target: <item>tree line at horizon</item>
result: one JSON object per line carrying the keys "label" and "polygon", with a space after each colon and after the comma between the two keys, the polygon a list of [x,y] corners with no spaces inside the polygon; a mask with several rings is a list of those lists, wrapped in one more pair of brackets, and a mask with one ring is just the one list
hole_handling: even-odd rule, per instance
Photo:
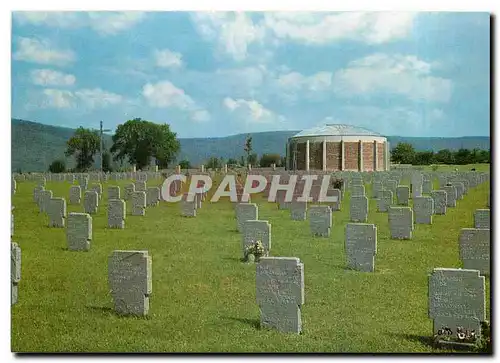
{"label": "tree line at horizon", "polygon": [[[112,137],[112,146],[103,145],[102,166],[104,172],[119,171],[125,170],[123,163],[127,162],[140,170],[151,164],[153,157],[160,170],[173,165],[180,150],[180,143],[175,132],[171,132],[169,124],[160,124],[136,118],[119,125]],[[439,164],[461,164],[490,163],[490,150],[470,149],[460,149],[456,151],[444,149],[437,152],[427,151],[416,151],[410,143],[398,143],[391,151],[391,162],[402,164],[424,165]],[[56,173],[69,172],[85,172],[90,171],[100,150],[100,131],[79,127],[67,142],[65,155],[75,157],[76,167],[67,171],[64,159],[54,160],[49,167],[49,172]],[[212,156],[202,164],[208,169],[220,169],[226,164],[230,167],[241,167],[249,165],[256,167],[270,167],[273,163],[278,167],[285,167],[285,157],[277,153],[266,153],[259,156],[253,151],[251,135],[247,135],[243,148],[244,156],[225,159],[221,157]],[[187,160],[182,160],[177,163],[183,169],[190,169],[199,167],[199,165],[193,165]],[[121,165],[113,171],[111,159]]]}

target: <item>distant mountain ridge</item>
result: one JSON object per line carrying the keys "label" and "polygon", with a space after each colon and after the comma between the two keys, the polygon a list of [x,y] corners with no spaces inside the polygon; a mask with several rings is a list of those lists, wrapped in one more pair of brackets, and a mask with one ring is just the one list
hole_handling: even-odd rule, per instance
{"label": "distant mountain ridge", "polygon": [[[64,154],[67,140],[74,134],[74,129],[42,124],[35,122],[11,118],[12,134],[12,158],[11,171],[20,170],[24,172],[47,171],[51,162],[56,159],[64,159],[70,168],[74,166],[74,158],[66,158]],[[192,165],[201,164],[211,157],[235,158],[239,160],[244,154],[243,148],[247,134],[236,135],[217,138],[180,138],[181,150],[176,160],[189,160]],[[475,148],[482,149],[490,149],[490,137],[484,136],[475,136],[455,138],[433,137],[434,138],[389,136],[387,138],[392,148],[400,142],[411,143],[417,151],[437,151],[443,149],[457,150],[461,148],[471,149]],[[265,153],[277,153],[285,156],[285,146],[288,139],[300,131],[276,131],[268,132],[251,133],[253,149],[259,156]],[[108,148],[111,144],[111,136],[104,134],[104,141]]]}

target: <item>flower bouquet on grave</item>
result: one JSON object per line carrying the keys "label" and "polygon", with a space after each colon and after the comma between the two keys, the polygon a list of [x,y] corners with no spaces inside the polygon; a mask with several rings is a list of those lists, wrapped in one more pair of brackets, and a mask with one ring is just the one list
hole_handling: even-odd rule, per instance
{"label": "flower bouquet on grave", "polygon": [[245,251],[245,261],[248,262],[259,262],[260,258],[265,255],[265,250],[263,245],[261,241],[256,241],[246,246]]}
{"label": "flower bouquet on grave", "polygon": [[443,327],[438,330],[437,334],[435,334],[434,339],[435,343],[438,344],[452,345],[472,347],[476,345],[478,341],[478,337],[475,330],[467,330],[462,327],[457,327],[455,334],[449,327]]}

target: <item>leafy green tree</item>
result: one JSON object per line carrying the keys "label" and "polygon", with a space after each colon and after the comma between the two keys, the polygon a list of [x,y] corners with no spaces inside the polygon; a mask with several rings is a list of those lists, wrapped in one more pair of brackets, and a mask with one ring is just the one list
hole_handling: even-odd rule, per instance
{"label": "leafy green tree", "polygon": [[210,157],[205,164],[205,167],[208,169],[214,169],[221,168],[222,166],[221,159],[220,159],[216,157]]}
{"label": "leafy green tree", "polygon": [[434,152],[430,151],[426,151],[422,152],[416,152],[414,158],[414,165],[429,165],[435,162],[435,156]]}
{"label": "leafy green tree", "polygon": [[259,164],[262,167],[270,167],[273,163],[277,165],[278,166],[280,166],[282,157],[278,154],[263,154],[260,159]]}
{"label": "leafy green tree", "polygon": [[248,165],[257,166],[258,162],[258,155],[255,153],[251,153],[253,154],[248,155],[247,160]]}
{"label": "leafy green tree", "polygon": [[398,143],[396,147],[391,150],[391,160],[396,163],[405,164],[411,164],[414,162],[415,152],[414,148],[411,144],[407,143]]}
{"label": "leafy green tree", "polygon": [[230,158],[227,160],[227,164],[230,165],[237,165],[239,164],[238,160],[237,160],[233,158]]}
{"label": "leafy green tree", "polygon": [[76,165],[75,169],[77,172],[86,171],[90,169],[94,163],[94,156],[99,151],[100,141],[100,137],[98,131],[86,129],[82,127],[79,127],[71,138],[67,142],[67,149],[65,153],[66,156],[71,156],[75,155],[76,161]]}
{"label": "leafy green tree", "polygon": [[112,172],[113,170],[111,160],[111,154],[108,152],[103,152],[102,167],[103,171],[106,172]]}
{"label": "leafy green tree", "polygon": [[245,140],[244,150],[246,154],[247,157],[246,158],[247,164],[253,164],[249,161],[251,154],[252,150],[252,137],[249,135],[248,134]]}
{"label": "leafy green tree", "polygon": [[66,170],[66,166],[64,160],[55,160],[50,164],[49,168],[49,172],[52,173],[64,173]]}
{"label": "leafy green tree", "polygon": [[477,159],[476,163],[490,163],[491,159],[490,158],[490,150],[480,150]]}
{"label": "leafy green tree", "polygon": [[110,151],[115,155],[114,160],[122,160],[127,157],[129,162],[136,165],[137,169],[141,169],[150,164],[151,157],[155,157],[160,168],[166,168],[170,162],[174,160],[175,156],[180,149],[180,144],[176,137],[176,133],[172,132],[168,124],[158,124],[138,118],[136,118],[118,126],[115,135],[112,136],[113,144]]}
{"label": "leafy green tree", "polygon": [[245,157],[243,156],[241,156],[240,161],[240,165],[244,166],[245,164]]}
{"label": "leafy green tree", "polygon": [[473,155],[470,150],[461,148],[454,154],[454,160],[457,165],[462,165],[469,164],[473,163]]}
{"label": "leafy green tree", "polygon": [[442,149],[437,152],[435,156],[436,162],[444,164],[453,164],[454,162],[454,156],[452,152],[448,149]]}
{"label": "leafy green tree", "polygon": [[189,161],[187,160],[183,160],[179,162],[179,165],[181,169],[191,169],[191,165]]}

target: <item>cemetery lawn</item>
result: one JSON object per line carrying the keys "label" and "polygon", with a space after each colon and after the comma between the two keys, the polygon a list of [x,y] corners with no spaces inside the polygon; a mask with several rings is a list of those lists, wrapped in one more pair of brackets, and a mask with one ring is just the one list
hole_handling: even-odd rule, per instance
{"label": "cemetery lawn", "polygon": [[[93,216],[93,238],[90,252],[71,252],[66,250],[65,229],[47,228],[48,217],[39,214],[32,197],[35,182],[19,182],[13,200],[15,224],[13,240],[22,248],[22,269],[18,303],[12,307],[11,348],[16,352],[444,352],[431,347],[432,320],[428,318],[428,276],[435,267],[460,268],[458,239],[461,228],[473,227],[473,214],[476,209],[486,208],[490,184],[485,183],[473,189],[444,215],[434,215],[433,225],[415,225],[413,241],[390,240],[386,213],[377,213],[375,199],[370,199],[369,223],[378,225],[378,249],[374,274],[345,269],[344,235],[349,213],[348,192],[342,203],[342,211],[333,212],[333,229],[330,238],[311,237],[308,221],[291,221],[289,211],[283,211],[257,197],[251,200],[259,204],[259,219],[272,223],[272,256],[299,257],[304,264],[305,278],[305,304],[302,308],[303,335],[285,334],[259,328],[260,313],[255,298],[255,265],[241,263],[241,236],[236,230],[235,212],[229,202],[204,203],[196,218],[180,217],[180,205],[163,203],[146,211],[146,217],[127,216],[125,230],[107,230],[107,185],[119,185],[123,188],[128,182],[103,183],[104,193],[98,213]],[[107,280],[108,258],[114,250],[148,250],[152,257],[153,283],[149,316],[144,318],[115,316]],[[69,198],[69,183],[47,182],[46,190],[52,190],[55,196]],[[486,278],[487,317],[490,321],[490,281]],[[68,212],[83,212],[83,202],[80,206],[68,205]],[[148,186],[159,185],[159,181],[148,181]],[[371,196],[371,187],[367,185],[367,195]],[[459,168],[470,171],[471,165]]]}

